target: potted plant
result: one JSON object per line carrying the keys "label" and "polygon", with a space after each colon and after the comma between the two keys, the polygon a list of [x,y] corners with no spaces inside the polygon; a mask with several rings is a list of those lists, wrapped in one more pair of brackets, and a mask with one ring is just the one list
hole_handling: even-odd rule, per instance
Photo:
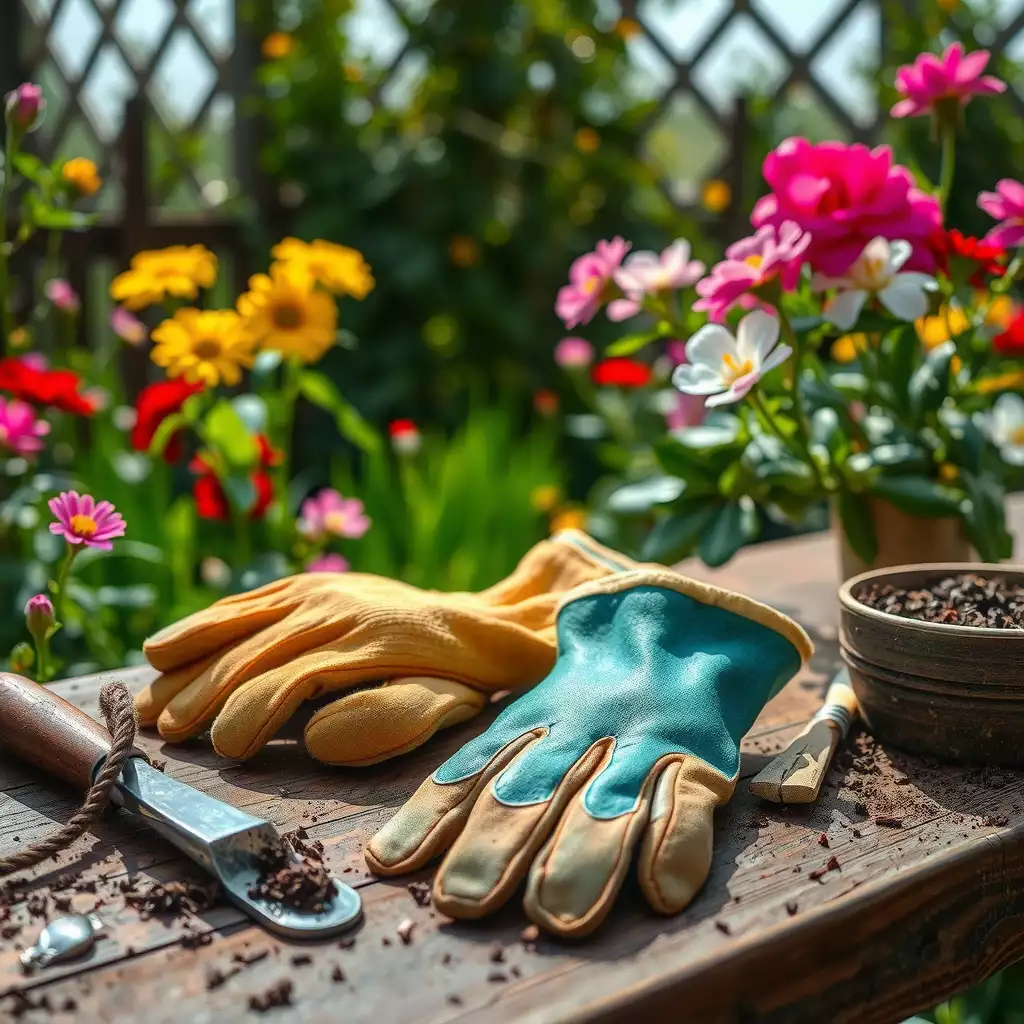
{"label": "potted plant", "polygon": [[[766,157],[762,170],[769,190],[753,207],[753,234],[730,245],[709,272],[681,239],[662,253],[631,253],[624,239],[605,242],[575,262],[555,307],[568,329],[588,323],[602,307],[614,323],[647,317],[647,327],[617,340],[587,378],[582,338],[564,340],[555,358],[571,372],[591,410],[588,431],[600,435],[617,477],[596,489],[592,519],[598,528],[640,531],[642,556],[672,561],[697,551],[707,564],[722,564],[774,520],[800,526],[830,507],[840,535],[844,578],[867,567],[918,561],[965,561],[973,549],[989,563],[1009,557],[1012,546],[1004,518],[1004,490],[1024,460],[1024,385],[1024,320],[1011,295],[1023,263],[1017,247],[1024,241],[1024,184],[1005,179],[977,201],[996,222],[984,240],[965,236],[944,221],[953,176],[961,109],[973,96],[1003,92],[1005,83],[984,74],[985,50],[966,55],[956,43],[940,57],[926,53],[896,75],[902,97],[892,116],[931,115],[942,147],[941,181],[936,187],[896,162],[890,148],[788,139]],[[668,415],[651,430],[639,426],[652,408]],[[640,352],[659,352],[653,361],[636,359]]]}

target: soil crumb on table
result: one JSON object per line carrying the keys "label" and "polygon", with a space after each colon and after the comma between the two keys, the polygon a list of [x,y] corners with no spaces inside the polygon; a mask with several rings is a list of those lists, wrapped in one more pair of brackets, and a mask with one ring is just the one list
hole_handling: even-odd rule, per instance
{"label": "soil crumb on table", "polygon": [[303,855],[297,862],[293,858],[291,844],[266,847],[259,855],[259,874],[255,884],[247,891],[250,898],[271,901],[302,912],[321,913],[332,902],[334,894],[333,880],[322,861]]}
{"label": "soil crumb on table", "polygon": [[1018,630],[1024,629],[1024,586],[999,576],[985,577],[970,572],[942,579],[927,589],[909,590],[886,584],[875,584],[862,588],[855,596],[860,603],[891,615],[923,621],[964,626]]}

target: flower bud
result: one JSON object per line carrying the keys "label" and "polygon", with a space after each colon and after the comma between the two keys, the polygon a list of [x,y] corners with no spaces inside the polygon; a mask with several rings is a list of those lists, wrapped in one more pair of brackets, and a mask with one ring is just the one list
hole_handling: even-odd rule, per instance
{"label": "flower bud", "polygon": [[44,639],[47,633],[54,623],[55,614],[52,602],[45,594],[38,594],[29,599],[25,608],[26,624],[31,635],[38,641]]}
{"label": "flower bud", "polygon": [[15,90],[7,94],[6,101],[6,115],[10,124],[21,132],[31,131],[38,123],[45,106],[41,87],[32,83],[23,83]]}
{"label": "flower bud", "polygon": [[413,455],[419,452],[422,444],[422,439],[419,429],[413,421],[408,419],[400,419],[392,422],[389,426],[389,434],[394,451],[401,455]]}
{"label": "flower bud", "polygon": [[28,643],[20,642],[12,650],[9,657],[11,668],[14,672],[23,674],[29,671],[33,667],[35,659],[35,654],[33,649]]}

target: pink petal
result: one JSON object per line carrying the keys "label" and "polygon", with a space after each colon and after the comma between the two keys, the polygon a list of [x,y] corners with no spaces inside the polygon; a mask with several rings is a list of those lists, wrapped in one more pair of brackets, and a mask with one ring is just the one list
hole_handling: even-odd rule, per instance
{"label": "pink petal", "polygon": [[1024,185],[1013,179],[1001,179],[997,184],[997,190],[1011,208],[1011,215],[1016,216],[1024,214]]}
{"label": "pink petal", "polygon": [[997,193],[989,192],[982,192],[978,195],[977,202],[978,206],[985,212],[995,219],[1004,219],[1010,215],[1002,196]]}
{"label": "pink petal", "polygon": [[975,93],[981,95],[992,95],[1004,93],[1007,87],[1005,82],[993,76],[983,76],[974,83],[972,87]]}
{"label": "pink petal", "polygon": [[623,298],[609,302],[606,312],[609,320],[613,322],[620,322],[637,315],[641,310],[641,306],[639,302],[630,298]]}
{"label": "pink petal", "polygon": [[916,100],[907,98],[898,102],[890,109],[890,116],[897,119],[906,117],[923,115],[928,112],[928,108]]}
{"label": "pink petal", "polygon": [[986,242],[1006,248],[1013,248],[1024,243],[1024,226],[1007,223],[1003,223],[992,229],[984,238]]}
{"label": "pink petal", "polygon": [[966,55],[955,69],[952,69],[954,81],[959,84],[966,84],[981,76],[990,59],[989,50],[979,50]]}
{"label": "pink petal", "polygon": [[962,43],[955,41],[947,47],[941,58],[941,63],[946,71],[950,76],[954,76],[960,64],[964,52]]}
{"label": "pink petal", "polygon": [[919,59],[919,67],[924,88],[935,95],[945,92],[950,86],[950,77],[945,66],[933,54],[923,54]]}

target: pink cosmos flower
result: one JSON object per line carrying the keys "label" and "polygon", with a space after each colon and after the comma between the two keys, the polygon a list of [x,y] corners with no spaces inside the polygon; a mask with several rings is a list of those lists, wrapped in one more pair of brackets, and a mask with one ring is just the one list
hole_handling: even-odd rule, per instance
{"label": "pink cosmos flower", "polygon": [[33,407],[27,403],[14,399],[6,399],[0,396],[0,446],[19,456],[26,457],[36,454],[44,448],[42,439],[50,432],[50,424],[41,419],[37,419]]}
{"label": "pink cosmos flower", "polygon": [[78,295],[67,280],[58,278],[45,282],[44,293],[52,305],[62,312],[69,314],[74,314],[78,312],[80,307],[80,301]]}
{"label": "pink cosmos flower", "polygon": [[913,64],[900,67],[896,75],[896,88],[903,98],[892,107],[890,113],[895,118],[924,115],[935,111],[941,101],[952,100],[964,107],[975,95],[998,94],[1006,90],[1006,84],[998,78],[982,74],[989,60],[989,50],[979,50],[965,56],[961,42],[953,42],[940,58],[931,53],[921,53]]}
{"label": "pink cosmos flower", "polygon": [[692,286],[701,278],[705,269],[703,262],[690,259],[691,249],[689,242],[683,239],[678,239],[659,255],[651,251],[641,251],[631,254],[613,276],[614,281],[623,292],[625,297],[611,301],[608,308],[608,318],[613,321],[621,321],[636,315],[641,311],[643,296]]}
{"label": "pink cosmos flower", "polygon": [[326,553],[309,562],[306,568],[305,572],[347,572],[350,566],[347,560],[339,554],[333,553]]}
{"label": "pink cosmos flower", "polygon": [[107,551],[112,550],[113,540],[124,535],[126,526],[122,517],[107,500],[97,503],[91,494],[80,496],[76,491],[63,493],[47,502],[57,521],[50,524],[50,533],[64,537],[69,544],[85,546]]}
{"label": "pink cosmos flower", "polygon": [[556,345],[554,351],[554,363],[564,369],[585,367],[590,365],[593,361],[595,353],[593,345],[585,339],[571,336],[561,339]]}
{"label": "pink cosmos flower", "polygon": [[44,594],[36,594],[27,601],[24,611],[28,630],[33,637],[44,638],[54,622],[55,612],[54,605],[48,596]]}
{"label": "pink cosmos flower", "polygon": [[698,283],[696,289],[701,298],[692,306],[695,311],[707,311],[710,321],[721,322],[730,308],[737,304],[746,309],[762,304],[752,291],[776,279],[783,291],[792,291],[797,287],[805,255],[812,242],[811,236],[792,221],[783,221],[778,230],[773,226],[765,225],[752,236],[733,243],[726,251],[727,259],[715,265],[709,276]]}
{"label": "pink cosmos flower", "polygon": [[45,107],[45,100],[40,86],[32,83],[23,83],[14,90],[8,93],[6,97],[6,107],[7,115],[15,126],[23,131],[30,131],[36,126]]}
{"label": "pink cosmos flower", "polygon": [[121,339],[131,345],[136,347],[145,342],[149,334],[148,329],[144,323],[125,308],[117,305],[113,310],[110,317],[110,325],[115,334]]}
{"label": "pink cosmos flower", "polygon": [[300,532],[312,539],[319,539],[327,535],[351,538],[361,538],[371,526],[371,520],[365,515],[363,502],[355,498],[345,498],[336,490],[326,487],[317,495],[303,501],[299,526]]}
{"label": "pink cosmos flower", "polygon": [[985,212],[1001,222],[989,231],[983,241],[1006,248],[1012,248],[1024,244],[1024,184],[1012,179],[1002,179],[997,183],[996,192],[981,192],[978,197],[978,205]]}
{"label": "pink cosmos flower", "polygon": [[567,330],[592,320],[606,299],[609,285],[616,270],[631,247],[623,238],[617,236],[610,241],[598,241],[594,251],[577,258],[570,266],[569,275],[570,283],[559,290],[555,305],[555,312],[563,321]]}
{"label": "pink cosmos flower", "polygon": [[934,255],[928,243],[933,231],[941,225],[941,213],[937,198],[917,188],[910,170],[893,162],[891,148],[883,145],[871,150],[861,144],[848,145],[837,142],[812,144],[802,137],[784,140],[764,161],[763,174],[773,192],[757,201],[751,218],[754,226],[779,225],[790,219],[811,234],[811,244],[805,256],[815,270],[831,276],[843,275],[872,239],[879,235],[890,240],[905,239],[911,243],[913,254],[907,269],[929,272],[935,269]]}

